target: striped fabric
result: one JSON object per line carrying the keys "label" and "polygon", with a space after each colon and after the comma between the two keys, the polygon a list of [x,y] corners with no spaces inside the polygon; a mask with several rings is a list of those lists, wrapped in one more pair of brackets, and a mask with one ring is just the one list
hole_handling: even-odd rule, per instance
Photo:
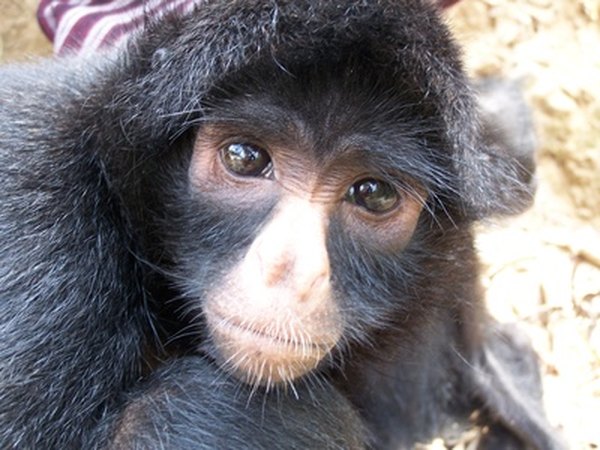
{"label": "striped fabric", "polygon": [[[100,49],[112,48],[121,45],[127,37],[141,27],[148,18],[155,18],[171,11],[183,14],[190,12],[194,6],[206,0],[41,0],[37,15],[40,26],[47,37],[53,42],[55,54],[60,55],[95,52]],[[459,0],[435,0],[444,7],[449,6]]]}
{"label": "striped fabric", "polygon": [[53,42],[55,55],[63,55],[77,53],[88,53],[104,48],[111,48],[119,45],[133,32],[143,26],[146,19],[152,17],[159,17],[170,11],[175,11],[184,14],[192,10],[195,4],[203,0],[41,0],[37,15],[40,26],[47,37]]}

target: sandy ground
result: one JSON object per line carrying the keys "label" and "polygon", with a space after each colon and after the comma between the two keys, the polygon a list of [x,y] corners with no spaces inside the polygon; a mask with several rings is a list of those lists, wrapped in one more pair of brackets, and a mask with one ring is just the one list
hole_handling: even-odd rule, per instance
{"label": "sandy ground", "polygon": [[535,206],[525,215],[502,224],[486,224],[480,234],[479,245],[486,270],[484,280],[491,312],[502,321],[519,321],[529,333],[542,361],[547,411],[553,423],[561,428],[572,449],[594,449],[600,447],[600,104],[600,0],[465,0],[449,12],[449,20],[465,50],[467,65],[473,75],[499,75],[520,80],[533,111],[539,138],[539,185]]}
{"label": "sandy ground", "polygon": [[[489,306],[494,315],[504,322],[519,322],[528,332],[540,356],[545,387],[545,400],[551,421],[563,431],[572,449],[600,449],[600,33],[600,0],[465,0],[448,12],[448,21],[464,47],[468,69],[474,76],[493,75],[520,80],[527,98],[533,110],[539,138],[539,188],[535,206],[522,217],[497,223],[482,224],[478,242],[485,268],[483,281],[486,287]],[[31,55],[48,55],[51,49],[37,28],[33,14],[36,0],[0,0],[0,62],[22,59]],[[445,448],[439,441],[432,447]]]}

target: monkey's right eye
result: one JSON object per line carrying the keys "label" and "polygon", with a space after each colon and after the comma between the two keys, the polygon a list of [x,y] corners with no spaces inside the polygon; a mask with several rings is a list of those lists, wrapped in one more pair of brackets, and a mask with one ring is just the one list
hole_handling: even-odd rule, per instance
{"label": "monkey's right eye", "polygon": [[271,158],[267,152],[259,147],[245,143],[233,143],[222,148],[220,153],[221,159],[226,168],[235,175],[244,176],[255,177],[267,175],[272,166]]}
{"label": "monkey's right eye", "polygon": [[394,208],[397,204],[399,200],[399,196],[395,189],[390,183],[374,178],[366,178],[358,181],[349,188],[346,194],[346,200],[374,213],[384,213]]}

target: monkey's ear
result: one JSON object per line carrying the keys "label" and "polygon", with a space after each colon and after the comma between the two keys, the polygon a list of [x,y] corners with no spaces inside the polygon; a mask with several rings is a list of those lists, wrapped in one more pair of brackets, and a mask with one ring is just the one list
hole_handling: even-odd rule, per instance
{"label": "monkey's ear", "polygon": [[484,344],[475,355],[470,372],[474,396],[480,400],[488,422],[492,424],[483,435],[480,447],[488,449],[527,448],[542,450],[550,450],[567,448],[544,417],[541,398],[542,390],[536,356],[526,336],[514,326],[495,324],[488,331]]}
{"label": "monkey's ear", "polygon": [[478,115],[472,127],[463,127],[468,119],[463,118],[455,123],[455,127],[463,125],[462,130],[454,129],[454,134],[458,136],[459,147],[455,162],[461,183],[461,194],[468,217],[478,219],[493,215],[509,215],[519,213],[531,206],[536,185],[535,172],[535,159],[536,139],[530,112],[517,82],[497,79],[483,79],[473,82]]}

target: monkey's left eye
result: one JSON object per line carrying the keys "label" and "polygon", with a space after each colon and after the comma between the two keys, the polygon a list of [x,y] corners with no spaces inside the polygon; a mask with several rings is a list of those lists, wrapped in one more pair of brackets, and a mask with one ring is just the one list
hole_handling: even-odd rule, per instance
{"label": "monkey's left eye", "polygon": [[373,178],[365,178],[354,183],[348,190],[346,194],[346,200],[372,212],[379,213],[383,213],[388,211],[395,207],[398,202],[399,198],[397,191],[390,183]]}
{"label": "monkey's left eye", "polygon": [[268,153],[264,150],[251,144],[243,143],[233,143],[222,148],[220,153],[222,162],[229,171],[237,175],[256,177],[266,175],[270,169],[272,165],[271,159]]}

